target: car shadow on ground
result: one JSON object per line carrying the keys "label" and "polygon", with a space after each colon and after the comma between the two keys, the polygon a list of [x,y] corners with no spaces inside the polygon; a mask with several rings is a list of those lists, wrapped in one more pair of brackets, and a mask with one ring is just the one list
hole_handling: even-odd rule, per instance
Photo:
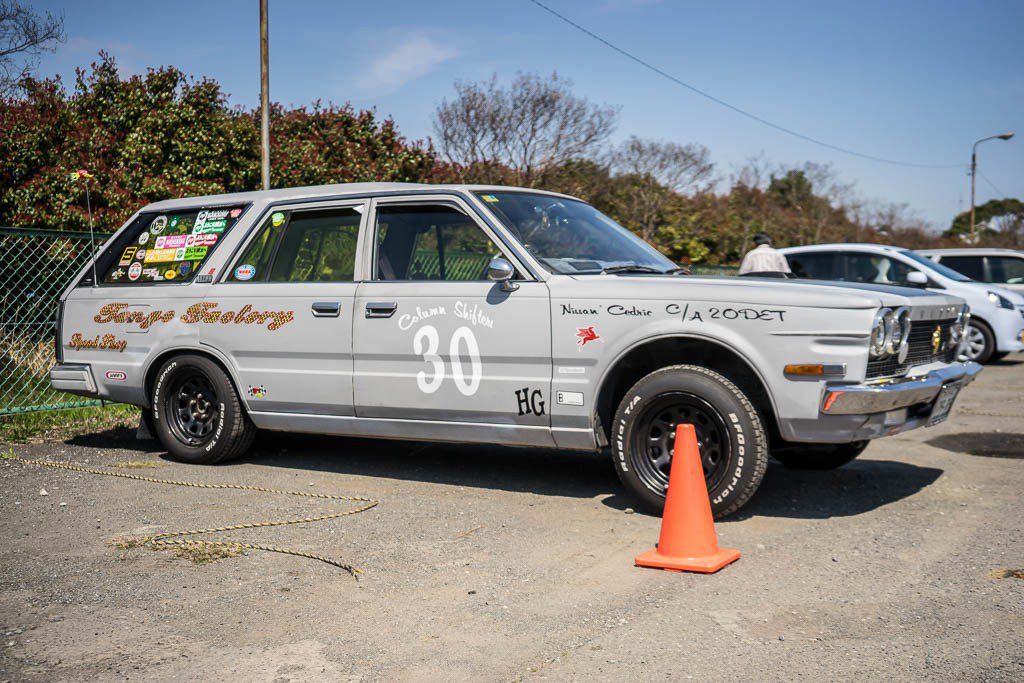
{"label": "car shadow on ground", "polygon": [[[600,499],[603,505],[620,510],[641,507],[622,487],[607,456],[487,445],[405,442],[273,433],[261,434],[258,445],[240,461],[258,465],[490,489],[550,496]],[[815,519],[862,514],[910,496],[935,482],[942,473],[940,469],[884,460],[859,460],[831,472],[790,469],[771,460],[763,484],[751,502],[730,519],[737,520],[757,516]]]}
{"label": "car shadow on ground", "polygon": [[114,427],[102,431],[79,434],[68,439],[64,442],[69,445],[93,448],[118,449],[152,453],[161,453],[166,452],[156,439],[137,439],[136,434],[136,428],[120,427]]}
{"label": "car shadow on ground", "polygon": [[1024,434],[1016,433],[969,432],[965,433],[946,434],[935,437],[926,442],[930,446],[946,450],[970,455],[1001,458],[1024,459]]}
{"label": "car shadow on ground", "polygon": [[944,473],[941,469],[893,461],[864,459],[853,462],[834,470],[818,471],[793,469],[771,461],[761,486],[754,498],[730,520],[761,516],[806,519],[820,519],[860,515],[912,496],[936,481]]}

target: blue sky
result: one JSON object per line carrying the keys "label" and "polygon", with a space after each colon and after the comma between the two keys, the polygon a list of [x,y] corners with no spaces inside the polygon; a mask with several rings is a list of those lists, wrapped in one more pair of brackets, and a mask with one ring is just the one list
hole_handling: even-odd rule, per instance
{"label": "blue sky", "polygon": [[[393,117],[407,138],[423,138],[431,134],[430,119],[437,102],[451,94],[453,81],[511,77],[516,71],[558,72],[574,81],[577,91],[593,100],[622,107],[616,140],[630,135],[704,144],[710,149],[720,175],[726,176],[753,156],[777,163],[828,162],[865,197],[910,205],[921,217],[942,228],[970,202],[967,166],[974,139],[1016,129],[1017,139],[983,144],[979,158],[978,203],[999,195],[1024,197],[1024,45],[1018,32],[1024,23],[1024,2],[913,0],[842,2],[675,2],[671,0],[546,0],[547,4],[613,42],[715,96],[805,134],[869,154],[929,164],[963,164],[962,168],[935,170],[894,167],[840,154],[768,129],[667,82],[558,21],[525,0],[467,1],[458,0],[350,2],[270,0],[272,99],[297,106],[318,99],[373,109]],[[124,73],[140,73],[150,66],[171,65],[219,80],[235,105],[258,103],[258,4],[256,0],[180,0],[162,3],[82,0],[75,2],[33,2],[37,8],[65,12],[68,42],[42,61],[40,73],[70,78],[102,48],[115,55]]]}

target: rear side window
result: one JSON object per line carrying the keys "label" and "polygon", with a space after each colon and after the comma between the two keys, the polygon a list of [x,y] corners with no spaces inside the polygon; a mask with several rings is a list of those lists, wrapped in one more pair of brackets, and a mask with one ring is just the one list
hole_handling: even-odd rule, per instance
{"label": "rear side window", "polygon": [[362,213],[351,207],[337,209],[272,213],[238,260],[228,279],[233,282],[349,282],[353,281],[356,250]]}
{"label": "rear side window", "polygon": [[980,256],[942,256],[940,263],[974,280],[981,281],[985,281],[983,263],[983,258]]}
{"label": "rear side window", "polygon": [[1024,258],[1004,256],[987,256],[991,278],[991,282],[1005,284],[1024,284]]}
{"label": "rear side window", "polygon": [[834,252],[811,252],[809,253],[788,254],[787,259],[793,274],[800,278],[827,280],[839,279],[834,264]]}
{"label": "rear side window", "polygon": [[143,214],[121,235],[108,258],[112,262],[105,264],[101,282],[112,285],[163,282],[188,282],[196,275],[216,245],[233,226],[244,210],[242,206]]}

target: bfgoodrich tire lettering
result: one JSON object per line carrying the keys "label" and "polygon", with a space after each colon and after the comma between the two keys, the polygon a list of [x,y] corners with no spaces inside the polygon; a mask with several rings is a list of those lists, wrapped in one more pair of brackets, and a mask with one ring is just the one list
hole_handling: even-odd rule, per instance
{"label": "bfgoodrich tire lettering", "polygon": [[151,400],[153,425],[156,436],[174,459],[191,464],[214,464],[243,454],[251,445],[256,429],[245,413],[233,384],[223,370],[214,362],[203,356],[184,354],[170,359],[161,368],[154,383]]}
{"label": "bfgoodrich tire lettering", "polygon": [[699,366],[679,365],[658,370],[641,379],[624,395],[612,424],[612,448],[616,470],[625,487],[641,501],[645,508],[660,515],[664,505],[675,424],[692,422],[696,429],[712,510],[716,518],[725,516],[739,509],[753,496],[761,482],[767,465],[768,452],[766,434],[759,414],[742,391],[721,374]]}

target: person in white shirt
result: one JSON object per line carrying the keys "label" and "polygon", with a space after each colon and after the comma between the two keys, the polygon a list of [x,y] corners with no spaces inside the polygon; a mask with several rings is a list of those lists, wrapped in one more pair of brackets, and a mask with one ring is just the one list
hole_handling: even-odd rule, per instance
{"label": "person in white shirt", "polygon": [[749,275],[775,277],[787,277],[791,272],[787,258],[771,247],[771,239],[766,233],[756,233],[753,239],[755,248],[746,254],[739,269],[739,275]]}

